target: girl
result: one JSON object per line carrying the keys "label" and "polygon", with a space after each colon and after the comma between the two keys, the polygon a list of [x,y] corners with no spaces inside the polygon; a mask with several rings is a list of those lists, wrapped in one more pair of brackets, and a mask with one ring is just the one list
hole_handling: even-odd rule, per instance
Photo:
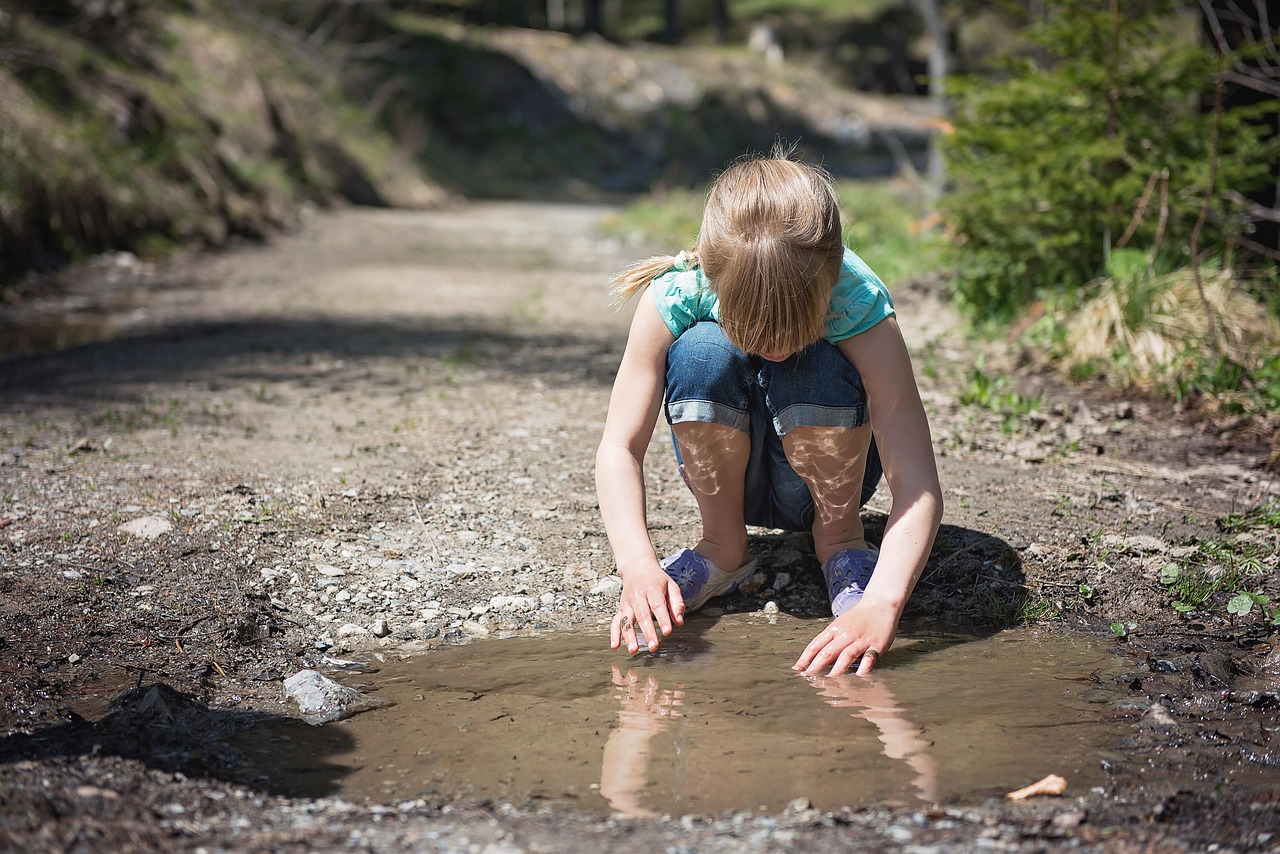
{"label": "girl", "polygon": [[[695,252],[640,261],[615,279],[622,301],[641,293],[613,390],[597,460],[598,501],[623,587],[611,628],[611,647],[638,653],[641,635],[650,653],[691,612],[714,596],[731,592],[756,569],[748,553],[747,525],[811,532],[836,617],[802,652],[792,668],[807,674],[840,674],[858,662],[857,674],[866,675],[893,642],[902,610],[927,559],[943,510],[927,419],[887,289],[843,240],[838,205],[826,173],[777,153],[738,161],[721,174],[708,193]],[[642,462],[663,401],[682,475],[696,498],[702,521],[702,539],[693,546],[659,561],[647,531]],[[893,503],[879,552],[867,545],[859,512],[884,471]]]}

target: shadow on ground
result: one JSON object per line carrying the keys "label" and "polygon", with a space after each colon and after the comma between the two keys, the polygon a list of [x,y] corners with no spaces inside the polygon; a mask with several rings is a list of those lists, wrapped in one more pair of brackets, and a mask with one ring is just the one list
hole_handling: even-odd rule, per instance
{"label": "shadow on ground", "polygon": [[115,699],[110,710],[98,720],[88,720],[70,711],[64,723],[0,737],[0,770],[15,763],[73,759],[84,756],[109,756],[136,761],[154,770],[238,783],[273,794],[285,793],[265,777],[250,775],[241,770],[242,753],[231,746],[230,738],[257,725],[270,722],[277,733],[305,735],[309,790],[318,797],[338,791],[337,779],[349,769],[324,763],[323,757],[349,750],[351,738],[339,727],[313,727],[297,719],[245,710],[212,708],[164,684],[158,683],[131,689]]}
{"label": "shadow on ground", "polygon": [[[0,398],[34,394],[41,397],[95,398],[114,386],[126,387],[138,383],[178,383],[196,380],[257,383],[323,376],[342,366],[334,360],[371,360],[397,358],[422,361],[408,365],[426,369],[493,368],[540,380],[550,387],[588,383],[606,387],[612,382],[619,356],[616,343],[606,336],[563,332],[517,332],[502,323],[485,322],[466,316],[421,319],[338,320],[322,317],[292,319],[183,323],[50,352],[17,356],[1,363]],[[10,340],[15,349],[36,349],[41,342],[30,342],[24,346]]]}

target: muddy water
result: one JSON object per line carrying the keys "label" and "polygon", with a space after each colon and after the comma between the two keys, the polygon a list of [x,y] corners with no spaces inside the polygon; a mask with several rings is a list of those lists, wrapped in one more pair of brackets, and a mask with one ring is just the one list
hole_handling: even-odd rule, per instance
{"label": "muddy water", "polygon": [[1108,678],[1120,665],[1100,641],[1012,631],[988,637],[930,634],[900,637],[872,677],[803,678],[790,671],[791,661],[823,623],[757,614],[693,619],[657,653],[631,659],[608,650],[604,635],[597,632],[483,641],[386,664],[375,674],[339,680],[395,701],[395,706],[317,728],[283,724],[256,727],[239,745],[276,790],[302,795],[330,794],[357,801],[486,800],[636,815],[697,813],[758,808],[779,810],[795,797],[808,797],[816,807],[964,800],[1002,794],[1052,773],[1063,775],[1077,793],[1103,781],[1098,752],[1121,733],[1098,713],[1120,695]]}

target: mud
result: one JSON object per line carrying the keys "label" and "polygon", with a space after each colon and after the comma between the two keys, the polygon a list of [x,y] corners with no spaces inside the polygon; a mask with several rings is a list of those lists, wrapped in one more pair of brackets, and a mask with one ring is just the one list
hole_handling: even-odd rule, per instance
{"label": "mud", "polygon": [[740,614],[694,619],[657,653],[632,659],[602,653],[607,634],[559,633],[524,639],[487,640],[387,664],[357,682],[396,707],[368,712],[331,727],[306,729],[287,723],[258,726],[234,742],[273,788],[301,796],[333,796],[364,803],[491,801],[632,816],[683,815],[748,809],[775,814],[800,797],[824,811],[859,804],[929,805],[1003,796],[1010,781],[1038,779],[1052,772],[1066,777],[1078,792],[1105,783],[1099,752],[1120,737],[1122,727],[1102,713],[1127,693],[1114,682],[1120,663],[1100,640],[1017,630],[992,635],[926,634],[901,637],[872,677],[799,677],[780,659],[781,651],[799,649],[821,628],[822,621]]}
{"label": "mud", "polygon": [[[872,764],[885,788],[835,802],[818,792],[760,804],[698,803],[692,793],[720,790],[674,770],[685,760],[743,767],[781,731],[749,711],[739,693],[714,694],[677,658],[624,660],[599,647],[571,657],[600,719],[575,800],[402,778],[371,803],[331,793],[368,771],[335,760],[356,750],[347,735],[363,718],[311,730],[284,701],[281,680],[305,667],[372,690],[400,667],[432,668],[487,636],[531,653],[566,631],[595,631],[616,605],[613,568],[594,503],[591,461],[627,324],[605,295],[607,275],[646,250],[604,239],[595,228],[606,207],[488,204],[432,212],[346,211],[319,216],[271,245],[132,272],[112,289],[135,288],[126,310],[108,314],[113,339],[9,358],[0,367],[0,833],[4,848],[40,850],[595,850],[615,844],[706,850],[1272,850],[1280,839],[1278,637],[1259,615],[1229,616],[1221,600],[1186,615],[1172,609],[1160,569],[1226,534],[1219,520],[1280,494],[1265,450],[1199,424],[1160,399],[1123,399],[1015,375],[1048,395],[1037,421],[1007,429],[1005,415],[959,404],[957,396],[976,357],[936,282],[892,283],[931,417],[947,505],[943,529],[904,619],[904,641],[934,633],[994,632],[1032,619],[1111,661],[1053,675],[1061,709],[1083,708],[1104,737],[1061,797],[1009,804],[1001,795],[1041,775],[1028,766],[960,785],[935,734],[969,737],[949,705],[967,696],[1009,706],[1023,690],[1009,673],[941,694],[942,672],[912,683],[912,669],[942,660],[963,671],[974,640],[898,661],[876,677],[928,749],[891,758],[864,709],[827,704],[821,689],[786,677],[787,710],[850,732],[846,755]],[[779,622],[824,618],[826,598],[807,537],[751,531],[763,584],[713,603],[706,618],[723,630],[776,604]],[[599,811],[604,746],[629,702],[645,707],[651,674],[666,727],[649,738],[646,787],[619,785],[650,818]],[[697,539],[697,514],[662,441],[654,441],[646,469],[655,545],[666,554]],[[314,773],[331,794],[299,795],[265,762],[279,746],[241,743],[269,731],[334,741],[311,749],[332,767]],[[731,723],[749,733],[742,754],[677,750],[697,720],[726,744]],[[1017,728],[974,739],[1058,748],[1077,726]],[[1269,531],[1250,533],[1260,555],[1252,589],[1280,598]],[[920,773],[906,757],[938,756],[938,801],[921,800]],[[761,646],[759,675],[783,672],[795,654]],[[889,502],[879,494],[866,512],[868,536],[879,539]],[[378,659],[379,673],[335,671],[326,659]],[[437,725],[435,703],[404,700],[389,715],[421,707],[422,726]],[[797,722],[777,740],[799,746]],[[142,518],[155,537],[127,533]],[[527,684],[513,655],[511,684]]]}

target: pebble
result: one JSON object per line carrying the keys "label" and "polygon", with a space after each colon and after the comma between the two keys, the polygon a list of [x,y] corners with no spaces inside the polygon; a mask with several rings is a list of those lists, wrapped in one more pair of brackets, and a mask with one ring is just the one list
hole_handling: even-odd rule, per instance
{"label": "pebble", "polygon": [[369,633],[376,637],[380,638],[388,636],[391,631],[387,621],[384,619],[377,619],[368,628]]}
{"label": "pebble", "polygon": [[143,516],[118,526],[120,532],[144,539],[154,539],[173,530],[173,525],[169,520],[158,516]]}
{"label": "pebble", "polygon": [[592,587],[590,591],[590,595],[601,595],[609,597],[615,597],[621,594],[623,585],[621,579],[616,576],[609,576]]}
{"label": "pebble", "polygon": [[335,682],[317,671],[303,670],[283,681],[286,698],[294,701],[298,706],[303,720],[313,725],[317,725],[346,718],[365,710],[391,705],[390,701],[381,698],[369,696]]}
{"label": "pebble", "polygon": [[483,637],[490,635],[490,630],[485,626],[478,622],[470,620],[464,620],[461,627],[464,633],[473,637]]}
{"label": "pebble", "polygon": [[345,570],[328,564],[316,564],[316,571],[321,575],[328,577],[339,577],[347,575]]}

